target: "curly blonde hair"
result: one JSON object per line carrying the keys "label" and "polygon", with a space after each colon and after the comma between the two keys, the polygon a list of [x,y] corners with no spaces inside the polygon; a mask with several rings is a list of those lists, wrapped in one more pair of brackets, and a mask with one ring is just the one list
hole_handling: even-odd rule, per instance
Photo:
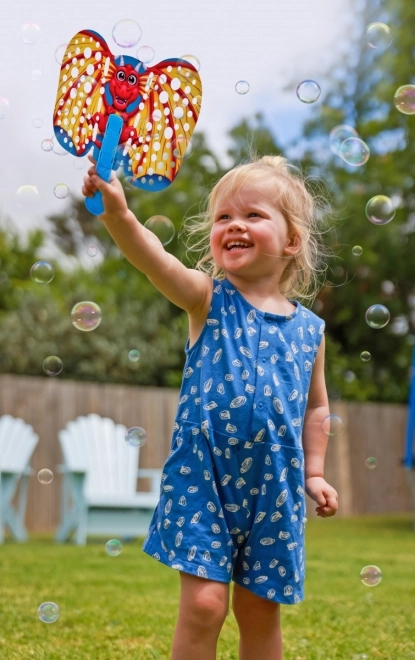
{"label": "curly blonde hair", "polygon": [[328,202],[319,192],[313,193],[310,189],[312,180],[314,187],[318,188],[318,182],[314,179],[304,177],[298,168],[291,166],[283,156],[266,155],[259,158],[253,157],[250,162],[238,165],[224,175],[214,186],[207,198],[205,210],[198,214],[185,219],[180,234],[186,236],[187,255],[195,261],[195,268],[205,272],[215,279],[224,279],[227,273],[214,262],[210,246],[210,233],[214,218],[215,209],[220,199],[230,197],[248,183],[252,185],[266,181],[269,185],[276,182],[271,190],[275,204],[285,218],[289,228],[298,234],[300,241],[300,249],[297,254],[290,258],[280,280],[280,291],[288,298],[300,299],[312,304],[318,292],[324,283],[327,259],[330,253],[322,241],[323,232],[320,225],[328,210]]}

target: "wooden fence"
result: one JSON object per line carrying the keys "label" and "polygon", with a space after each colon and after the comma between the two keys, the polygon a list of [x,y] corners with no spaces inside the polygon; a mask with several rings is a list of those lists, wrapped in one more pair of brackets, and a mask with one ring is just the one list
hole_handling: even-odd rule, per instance
{"label": "wooden fence", "polygon": [[[172,428],[178,400],[178,390],[169,389],[69,381],[55,379],[8,375],[0,375],[0,413],[20,417],[33,426],[40,439],[31,463],[36,473],[43,468],[50,468],[55,475],[51,484],[42,486],[34,476],[30,481],[26,522],[29,532],[44,532],[56,530],[60,515],[60,478],[55,469],[62,461],[57,435],[66,423],[80,415],[95,413],[109,418],[128,427],[141,426],[147,430],[148,440],[140,452],[140,467],[162,468],[169,452]],[[339,492],[339,516],[412,511],[413,505],[409,483],[401,462],[403,454],[407,412],[407,406],[394,404],[336,402],[330,404],[330,411],[341,416],[345,424],[345,431],[340,435],[330,438],[327,451],[325,477]],[[365,462],[368,457],[374,457],[378,460],[376,469],[367,469]],[[309,518],[314,515],[315,504],[309,500],[306,505]],[[143,491],[150,486],[145,479],[138,484]]]}

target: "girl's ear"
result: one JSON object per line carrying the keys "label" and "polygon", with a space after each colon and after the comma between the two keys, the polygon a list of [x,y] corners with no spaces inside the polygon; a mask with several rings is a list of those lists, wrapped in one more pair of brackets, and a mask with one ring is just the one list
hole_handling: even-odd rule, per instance
{"label": "girl's ear", "polygon": [[284,253],[288,255],[293,256],[298,253],[301,247],[301,239],[299,234],[294,232],[288,240],[286,245],[284,249]]}

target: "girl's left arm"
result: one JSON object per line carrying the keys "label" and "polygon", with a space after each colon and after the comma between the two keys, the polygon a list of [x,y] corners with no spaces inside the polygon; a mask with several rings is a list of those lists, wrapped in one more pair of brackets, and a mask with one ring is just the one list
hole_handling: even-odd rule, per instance
{"label": "girl's left arm", "polygon": [[313,368],[302,436],[305,462],[305,488],[308,495],[319,505],[316,510],[318,516],[327,517],[334,515],[338,507],[338,496],[336,490],[324,480],[324,462],[328,439],[322,428],[322,422],[330,414],[327,391],[325,382],[324,367],[325,340],[323,336]]}

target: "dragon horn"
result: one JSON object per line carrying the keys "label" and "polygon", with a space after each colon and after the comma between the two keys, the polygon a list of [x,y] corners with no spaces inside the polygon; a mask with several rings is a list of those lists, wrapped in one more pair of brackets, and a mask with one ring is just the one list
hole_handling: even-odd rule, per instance
{"label": "dragon horn", "polygon": [[125,65],[123,56],[121,55],[119,58],[120,62],[119,66],[123,66]]}
{"label": "dragon horn", "polygon": [[140,73],[142,65],[143,64],[139,61],[138,60],[137,67],[136,65],[135,70],[138,72],[136,73]]}

